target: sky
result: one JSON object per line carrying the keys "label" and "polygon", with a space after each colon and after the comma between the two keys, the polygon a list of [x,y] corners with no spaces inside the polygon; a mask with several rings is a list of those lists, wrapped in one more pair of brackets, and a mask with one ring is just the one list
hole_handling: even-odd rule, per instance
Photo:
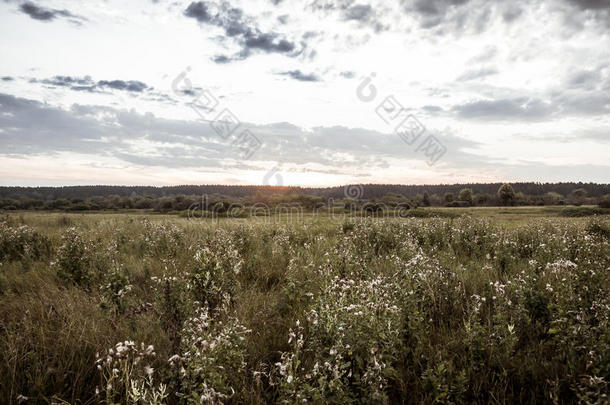
{"label": "sky", "polygon": [[92,184],[140,185],[247,184],[326,186],[356,183],[419,184],[521,181],[551,182],[570,181],[610,183],[610,0],[382,0],[291,0],[173,1],[169,0],[91,1],[0,1],[0,185],[46,186]]}

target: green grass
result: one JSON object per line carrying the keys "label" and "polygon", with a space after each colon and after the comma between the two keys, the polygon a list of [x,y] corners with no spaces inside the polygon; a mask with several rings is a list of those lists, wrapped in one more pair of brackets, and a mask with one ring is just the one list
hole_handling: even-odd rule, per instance
{"label": "green grass", "polygon": [[318,402],[339,403],[607,403],[610,372],[610,220],[589,207],[509,207],[505,208],[420,208],[407,218],[384,219],[313,215],[210,220],[146,213],[16,213],[0,218],[0,398],[8,404],[27,396],[31,403],[196,403],[205,402],[248,403]]}
{"label": "green grass", "polygon": [[[491,220],[500,225],[512,227],[526,224],[532,220],[543,219],[552,220],[558,218],[570,217],[577,218],[582,218],[594,216],[606,216],[610,215],[610,209],[603,209],[593,206],[521,206],[519,207],[481,207],[459,208],[434,208],[435,211],[446,212],[456,215],[468,215],[477,218],[486,218]],[[581,223],[584,221],[578,221],[575,223]]]}

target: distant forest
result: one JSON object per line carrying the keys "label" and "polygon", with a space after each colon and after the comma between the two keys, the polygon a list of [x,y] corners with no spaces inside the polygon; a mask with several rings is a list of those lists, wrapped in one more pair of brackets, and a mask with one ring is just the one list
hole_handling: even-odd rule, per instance
{"label": "distant forest", "polygon": [[0,210],[38,209],[43,210],[71,210],[75,211],[119,209],[153,209],[161,211],[180,211],[201,200],[202,196],[207,196],[210,202],[250,204],[259,203],[273,204],[284,203],[299,204],[311,209],[324,204],[330,200],[354,203],[369,201],[393,205],[405,202],[415,206],[568,205],[605,204],[610,197],[610,184],[564,182],[566,183],[531,183],[513,183],[506,188],[501,183],[421,185],[367,184],[320,188],[273,186],[188,185],[158,187],[148,186],[100,186],[28,187],[0,187]]}

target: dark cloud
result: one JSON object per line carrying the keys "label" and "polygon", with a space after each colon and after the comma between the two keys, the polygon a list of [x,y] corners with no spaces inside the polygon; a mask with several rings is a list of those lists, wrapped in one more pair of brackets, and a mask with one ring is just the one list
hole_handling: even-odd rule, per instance
{"label": "dark cloud", "polygon": [[[80,77],[64,76],[55,76],[52,78],[39,81],[44,84],[53,86],[66,87],[72,90],[77,91],[98,92],[104,89],[112,89],[116,90],[140,93],[152,89],[142,82],[133,80],[129,81],[117,80],[103,80],[96,82],[89,76]],[[31,82],[39,82],[35,79],[32,79]]]}
{"label": "dark cloud", "polygon": [[437,113],[443,111],[443,110],[441,107],[437,106],[425,106],[421,109],[429,113]]}
{"label": "dark cloud", "polygon": [[73,85],[93,85],[94,83],[90,76],[79,77],[63,76],[54,76],[53,78],[47,79],[42,80],[43,83],[47,84],[60,86],[69,87]]}
{"label": "dark cloud", "polygon": [[355,72],[351,71],[343,71],[339,73],[340,75],[341,76],[348,79],[351,79],[355,77]]}
{"label": "dark cloud", "polygon": [[62,17],[67,19],[74,24],[81,25],[83,21],[86,21],[86,19],[82,17],[73,14],[67,10],[63,9],[62,10],[45,8],[28,1],[20,5],[19,10],[29,16],[33,19],[41,21],[51,21],[58,17]]}
{"label": "dark cloud", "polygon": [[197,19],[200,22],[208,23],[211,22],[213,18],[208,9],[208,6],[204,2],[200,1],[201,2],[194,2],[190,4],[184,12],[185,16]]}
{"label": "dark cloud", "polygon": [[459,118],[496,121],[536,121],[551,120],[573,116],[601,116],[610,114],[610,94],[602,91],[587,91],[564,89],[553,93],[545,101],[534,97],[521,97],[485,100],[480,100],[455,106],[451,109]]}
{"label": "dark cloud", "polygon": [[34,19],[45,21],[53,20],[56,16],[56,13],[54,11],[42,8],[30,2],[26,2],[20,6],[20,10]]}
{"label": "dark cloud", "polygon": [[576,92],[566,91],[561,93],[554,98],[554,102],[558,106],[558,110],[565,115],[585,115],[589,116],[598,115],[610,115],[610,94],[606,92]]}
{"label": "dark cloud", "polygon": [[[96,85],[96,83],[92,80],[90,76],[79,77],[63,76],[55,76],[52,78],[40,80],[40,82],[46,85],[51,86],[65,87],[75,91],[98,92]],[[29,81],[35,83],[39,81],[35,79],[32,79]]]}
{"label": "dark cloud", "polygon": [[288,76],[298,81],[313,82],[318,82],[322,80],[316,75],[312,73],[307,74],[302,72],[299,70],[293,70],[291,71],[281,72],[277,75]]}
{"label": "dark cloud", "polygon": [[452,107],[460,118],[488,120],[511,120],[515,119],[526,120],[540,120],[549,118],[554,111],[553,106],[538,99],[521,97],[522,98],[493,100],[481,100]]}
{"label": "dark cloud", "polygon": [[599,71],[582,70],[571,73],[568,78],[567,83],[570,88],[593,89],[599,85],[602,81],[601,74]]}
{"label": "dark cloud", "polygon": [[[5,114],[0,114],[0,127],[4,129],[2,133],[3,146],[0,150],[0,155],[18,155],[55,154],[59,152],[70,152],[115,157],[134,164],[170,167],[228,167],[232,165],[231,157],[239,158],[234,146],[218,137],[208,124],[199,122],[161,119],[149,114],[144,114],[107,107],[75,105],[66,110],[43,103],[0,93],[0,107]],[[336,128],[315,128],[313,132],[305,132],[296,126],[286,123],[257,126],[241,123],[260,138],[264,146],[257,153],[256,158],[300,164],[317,163],[333,167],[337,163],[347,167],[359,167],[362,163],[374,168],[387,164],[384,159],[389,156],[403,157],[408,148],[399,151],[402,141],[396,136],[360,129]],[[371,146],[357,159],[335,157],[344,153],[361,154],[363,143]],[[151,153],[144,153],[137,147],[139,141],[154,145]]]}
{"label": "dark cloud", "polygon": [[[218,137],[207,123],[164,119],[149,115],[107,107],[74,105],[67,110],[36,101],[16,97],[0,93],[0,108],[9,114],[0,114],[0,125],[4,130],[2,134],[3,146],[0,150],[0,155],[48,155],[63,152],[71,152],[118,158],[124,161],[140,165],[178,168],[199,167],[221,168],[226,167],[236,168],[232,160],[240,160],[239,153],[234,146]],[[243,127],[249,129],[259,138],[263,145],[255,156],[262,161],[279,161],[298,165],[319,164],[333,170],[343,167],[350,172],[355,168],[366,167],[372,168],[389,167],[388,159],[424,159],[394,134],[386,134],[364,129],[337,127],[317,127],[307,132],[289,123],[282,123],[258,126],[242,123]],[[451,155],[454,159],[472,163],[474,157],[465,155],[461,148],[476,148],[476,143],[447,134],[438,134],[438,138],[451,150]],[[146,142],[152,149],[145,154],[138,146],[138,142]],[[242,162],[245,168],[255,169],[254,163]],[[368,145],[364,151],[361,145]]]}
{"label": "dark cloud", "polygon": [[345,20],[369,21],[374,15],[373,8],[369,5],[355,5],[345,9],[343,15]]}
{"label": "dark cloud", "polygon": [[493,1],[471,0],[400,0],[404,12],[418,20],[420,27],[437,35],[445,35],[449,34],[457,36],[464,34],[481,34],[494,19],[495,14],[502,14],[505,22],[511,22],[520,16],[521,10],[514,4],[509,4],[503,0]]}
{"label": "dark cloud", "polygon": [[382,23],[380,18],[380,14],[369,4],[355,4],[355,0],[315,0],[308,5],[308,8],[314,11],[321,11],[327,14],[331,14],[335,13],[341,19],[345,21],[355,21],[362,27],[368,27],[372,28],[377,32],[386,30],[390,27]]}
{"label": "dark cloud", "polygon": [[317,31],[305,31],[307,32],[303,33],[302,38],[305,39],[315,38],[320,36],[324,33]]}
{"label": "dark cloud", "polygon": [[277,35],[273,33],[255,33],[253,34],[249,33],[245,38],[245,42],[246,48],[249,54],[250,49],[258,49],[266,52],[289,53],[295,51],[295,44],[285,39],[277,39]]}
{"label": "dark cloud", "polygon": [[38,153],[42,152],[53,153],[70,149],[70,145],[79,144],[77,150],[84,150],[95,147],[95,140],[99,140],[103,136],[97,127],[86,125],[83,120],[74,120],[72,112],[50,107],[37,101],[20,98],[0,93],[0,106],[3,111],[9,113],[0,115],[0,126],[3,130],[2,134],[3,146],[3,154],[17,154]]}
{"label": "dark cloud", "polygon": [[97,83],[97,87],[105,87],[114,89],[127,91],[134,92],[142,92],[149,88],[145,83],[138,81],[132,81],[114,80],[110,81],[102,80]]}
{"label": "dark cloud", "polygon": [[1,77],[1,80],[4,81],[13,81],[14,79],[14,78],[9,76],[8,76]]}
{"label": "dark cloud", "polygon": [[[592,21],[599,24],[600,27],[604,30],[610,30],[610,0],[564,0],[572,6],[574,10],[565,10],[565,24],[569,26],[576,31],[582,31],[586,26],[588,21]],[[574,9],[582,12],[575,14]]]}
{"label": "dark cloud", "polygon": [[371,5],[365,4],[357,4],[352,6],[347,7],[342,11],[343,19],[347,21],[358,21],[361,25],[366,26],[373,28],[376,32],[380,32],[388,29],[389,27],[381,23],[375,11]]}
{"label": "dark cloud", "polygon": [[610,9],[610,0],[566,0],[570,3],[577,6],[582,9],[597,10]]}
{"label": "dark cloud", "polygon": [[322,11],[343,10],[347,9],[355,3],[355,0],[315,0],[310,3],[308,7],[314,10]]}
{"label": "dark cloud", "polygon": [[449,12],[452,7],[460,6],[469,2],[471,0],[401,0],[401,2],[405,8],[410,11],[414,11],[425,16],[434,17],[439,16],[443,16]]}
{"label": "dark cloud", "polygon": [[272,53],[282,54],[291,57],[297,56],[303,52],[306,47],[305,42],[297,43],[276,32],[264,32],[260,30],[253,19],[244,15],[241,9],[233,7],[228,3],[224,1],[218,4],[210,1],[199,1],[190,3],[184,12],[185,16],[196,19],[200,23],[216,26],[223,29],[226,36],[234,39],[242,49],[238,54],[231,57],[218,57],[218,63],[227,63],[234,60],[247,59],[253,52]]}
{"label": "dark cloud", "polygon": [[[53,155],[63,152],[77,153],[114,158],[136,165],[175,168],[189,168],[269,170],[256,162],[273,161],[295,165],[301,168],[308,168],[313,164],[320,167],[319,171],[350,175],[363,168],[368,168],[368,175],[374,175],[377,169],[389,167],[396,160],[426,160],[424,156],[414,148],[405,144],[397,135],[358,128],[334,127],[316,127],[306,131],[288,123],[261,125],[241,124],[259,138],[263,145],[252,161],[242,162],[232,143],[221,140],[207,123],[164,119],[153,115],[107,107],[75,105],[68,109],[62,109],[48,104],[0,93],[0,110],[9,114],[0,114],[1,138],[4,146],[0,150],[1,156],[20,156]],[[536,162],[507,163],[497,158],[489,158],[485,155],[473,153],[481,145],[447,131],[428,130],[448,149],[437,174],[452,176],[455,169],[503,171],[528,178],[535,172],[541,178],[564,180],[574,178],[582,180],[582,176],[597,179],[607,173],[607,167],[591,165],[549,166]],[[607,132],[591,135],[591,141],[608,143]],[[139,146],[142,141],[147,143],[146,153]]]}
{"label": "dark cloud", "polygon": [[[9,155],[55,154],[61,152],[70,152],[115,157],[138,164],[163,165],[169,167],[190,167],[204,165],[222,167],[227,147],[218,143],[210,126],[202,123],[159,119],[150,114],[139,114],[132,111],[119,110],[108,107],[74,105],[69,109],[58,108],[48,104],[0,93],[0,109],[10,114],[0,114],[0,128],[4,128],[2,133],[3,147],[0,154]],[[131,145],[138,141],[164,142],[168,147],[159,147],[152,156],[147,156]]]}
{"label": "dark cloud", "polygon": [[514,6],[507,9],[502,13],[502,17],[503,19],[506,23],[510,23],[518,19],[523,13],[523,9]]}
{"label": "dark cloud", "polygon": [[498,70],[494,68],[490,67],[485,67],[487,68],[482,68],[474,70],[470,70],[463,73],[455,80],[462,81],[466,81],[478,79],[497,74]]}
{"label": "dark cloud", "polygon": [[224,64],[229,63],[233,61],[233,59],[225,55],[218,55],[212,58],[212,60],[216,63],[220,64]]}

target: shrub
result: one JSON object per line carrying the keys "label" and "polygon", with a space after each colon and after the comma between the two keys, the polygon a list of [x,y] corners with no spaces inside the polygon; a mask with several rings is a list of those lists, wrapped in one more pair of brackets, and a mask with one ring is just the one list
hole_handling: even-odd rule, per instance
{"label": "shrub", "polygon": [[468,207],[472,205],[472,203],[467,201],[459,200],[455,201],[451,201],[453,202],[447,204],[447,207]]}
{"label": "shrub", "polygon": [[102,295],[104,306],[109,306],[116,312],[123,313],[126,308],[126,297],[132,289],[134,287],[130,284],[129,275],[124,266],[113,264],[113,267],[102,275],[103,280],[100,288]]}
{"label": "shrub", "polygon": [[596,218],[593,218],[587,223],[585,228],[588,233],[595,235],[599,235],[610,239],[610,222],[601,220]]}
{"label": "shrub", "polygon": [[197,309],[195,316],[187,320],[182,332],[183,336],[180,353],[171,356],[168,362],[172,366],[174,383],[177,390],[176,396],[187,404],[222,403],[230,399],[235,393],[233,385],[245,376],[246,368],[244,344],[245,336],[250,332],[234,318],[228,317],[221,311],[217,311],[216,316],[212,317],[207,306]]}
{"label": "shrub", "polygon": [[563,208],[558,215],[566,217],[583,217],[597,215],[602,215],[608,213],[608,212],[601,208],[583,207],[569,207],[567,208]]}
{"label": "shrub", "polygon": [[181,230],[173,224],[162,224],[154,223],[145,219],[143,222],[144,228],[144,237],[140,241],[142,250],[149,256],[162,257],[175,257],[182,246],[183,239]]}
{"label": "shrub", "polygon": [[515,197],[515,192],[513,188],[510,184],[505,183],[499,188],[497,193],[499,198],[503,205],[511,205],[514,203]]}
{"label": "shrub", "polygon": [[102,249],[100,243],[89,239],[75,227],[70,227],[62,235],[62,243],[58,249],[57,254],[57,258],[54,264],[57,268],[57,273],[60,279],[88,288],[95,279],[99,279],[101,272],[107,269],[108,258],[107,255],[109,252]]}
{"label": "shrub", "polygon": [[0,222],[0,262],[7,260],[8,261],[27,259],[34,260],[38,260],[49,256],[51,249],[51,245],[49,240],[46,236],[42,235],[33,229],[25,225],[13,227],[4,222]]}
{"label": "shrub", "polygon": [[465,188],[460,191],[458,195],[458,200],[464,202],[469,206],[473,205],[473,193],[472,189],[469,188]]}
{"label": "shrub", "polygon": [[598,204],[600,208],[606,208],[606,209],[610,208],[610,194],[607,194],[600,198],[600,199]]}
{"label": "shrub", "polygon": [[307,314],[304,326],[297,322],[296,329],[291,331],[288,340],[292,350],[282,354],[282,360],[276,364],[277,384],[281,401],[295,402],[320,401],[324,400],[341,403],[359,400],[367,402],[388,402],[386,390],[390,379],[394,373],[393,365],[399,354],[403,315],[400,308],[395,305],[400,292],[393,280],[379,277],[371,280],[336,277],[330,280],[311,310]]}
{"label": "shrub", "polygon": [[201,245],[194,248],[194,267],[190,274],[190,280],[192,287],[192,291],[196,300],[207,305],[213,310],[224,302],[230,301],[238,286],[237,276],[241,270],[243,262],[229,234],[223,231],[218,231],[212,238]]}
{"label": "shrub", "polygon": [[166,385],[154,383],[153,376],[155,371],[150,364],[155,355],[154,347],[152,345],[146,346],[142,342],[139,349],[133,341],[126,341],[118,343],[101,357],[96,360],[96,366],[100,374],[101,383],[96,390],[97,395],[105,404],[122,403],[136,404],[140,403],[151,404],[163,404],[165,399],[169,396]]}

